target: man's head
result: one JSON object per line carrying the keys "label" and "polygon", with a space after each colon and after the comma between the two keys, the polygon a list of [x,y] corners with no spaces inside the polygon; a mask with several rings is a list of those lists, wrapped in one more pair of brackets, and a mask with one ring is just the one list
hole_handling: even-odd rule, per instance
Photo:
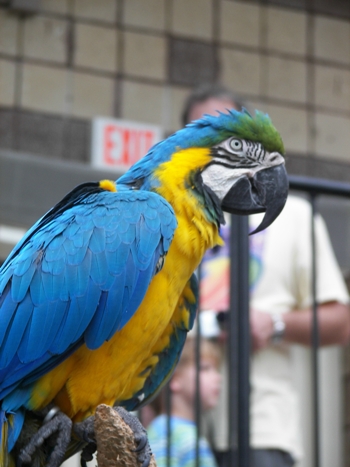
{"label": "man's head", "polygon": [[242,110],[242,102],[234,93],[222,86],[209,84],[207,85],[203,85],[195,89],[187,98],[184,104],[182,116],[182,122],[183,126],[192,121],[201,118],[203,114],[207,113],[208,114],[215,115],[217,111],[225,111],[233,108],[237,110]]}

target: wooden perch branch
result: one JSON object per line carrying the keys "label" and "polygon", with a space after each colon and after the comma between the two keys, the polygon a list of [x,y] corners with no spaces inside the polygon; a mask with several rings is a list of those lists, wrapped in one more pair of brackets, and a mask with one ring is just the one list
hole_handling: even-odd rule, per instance
{"label": "wooden perch branch", "polygon": [[[95,414],[95,419],[94,426],[97,445],[97,457],[98,467],[140,467],[135,450],[136,446],[133,433],[131,429],[114,409],[106,405],[102,404],[97,407]],[[149,467],[157,467],[153,454],[151,460]]]}

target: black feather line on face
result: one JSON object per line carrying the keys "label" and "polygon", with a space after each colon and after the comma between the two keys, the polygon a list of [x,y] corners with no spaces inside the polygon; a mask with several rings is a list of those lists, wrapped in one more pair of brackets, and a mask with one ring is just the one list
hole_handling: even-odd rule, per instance
{"label": "black feather line on face", "polygon": [[221,147],[214,147],[216,148],[211,148],[211,157],[216,158],[220,158],[230,160],[233,162],[236,161],[241,161],[242,157],[239,155],[233,152],[229,152],[225,149]]}
{"label": "black feather line on face", "polygon": [[245,168],[250,169],[259,165],[256,160],[253,160],[245,157],[243,158],[233,153],[230,153],[221,148],[222,153],[218,151],[218,148],[212,148],[211,155],[214,159],[206,166],[215,165],[220,165],[226,167],[230,169],[237,168]]}
{"label": "black feather line on face", "polygon": [[188,183],[186,186],[187,189],[195,188],[195,194],[200,200],[200,201],[204,207],[204,210],[210,222],[214,222],[218,225],[225,223],[224,215],[221,206],[220,200],[216,194],[208,187],[204,183],[200,172],[194,172],[192,178],[191,176]]}
{"label": "black feather line on face", "polygon": [[208,187],[204,185],[203,184],[204,190],[205,198],[207,201],[207,205],[209,205],[209,200],[211,201],[213,210],[216,214],[217,219],[217,223],[218,227],[221,224],[225,224],[225,220],[223,212],[221,207],[221,203],[217,195]]}

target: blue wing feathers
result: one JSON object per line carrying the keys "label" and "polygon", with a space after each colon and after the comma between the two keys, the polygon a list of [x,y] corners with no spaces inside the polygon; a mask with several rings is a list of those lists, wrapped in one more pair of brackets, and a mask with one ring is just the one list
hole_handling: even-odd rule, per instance
{"label": "blue wing feathers", "polygon": [[157,199],[153,197],[149,197],[151,198],[147,199],[147,203],[150,209],[151,208],[157,210],[158,206],[159,208],[158,204]]}
{"label": "blue wing feathers", "polygon": [[[6,414],[2,409],[0,412],[0,426],[2,427],[4,423],[8,423],[8,447],[9,451],[12,449],[21,431],[24,422],[25,414],[25,410],[19,410],[15,413]],[[1,440],[1,436],[0,434],[0,442]]]}
{"label": "blue wing feathers", "polygon": [[46,297],[49,302],[53,302],[55,300],[56,296],[57,295],[56,290],[61,288],[64,278],[63,271],[59,274],[50,273],[45,271],[44,270],[41,276],[42,284],[45,294]]}
{"label": "blue wing feathers", "polygon": [[143,226],[142,224],[142,226],[143,230],[147,232],[147,235],[140,235],[139,244],[139,249],[141,253],[147,257],[149,257],[149,251],[153,254],[158,244],[158,239],[157,237],[148,226],[146,219]]}
{"label": "blue wing feathers", "polygon": [[[78,266],[65,264],[64,272],[65,278],[65,282],[68,286],[70,290],[74,289],[74,293],[73,296],[75,295],[76,291],[78,276]],[[71,293],[68,292],[68,299],[71,298]],[[74,288],[73,289],[72,284],[74,284]]]}
{"label": "blue wing feathers", "polygon": [[116,231],[120,234],[124,234],[128,229],[130,224],[126,219],[122,218],[118,224],[116,226]]}
{"label": "blue wing feathers", "polygon": [[62,245],[63,245],[64,250],[68,256],[70,255],[74,256],[77,252],[79,247],[76,247],[74,244],[73,240],[69,238],[65,238],[65,239]]}
{"label": "blue wing feathers", "polygon": [[91,349],[97,348],[128,322],[140,304],[155,273],[158,260],[168,251],[176,226],[176,220],[171,207],[164,199],[154,193],[129,190],[122,187],[117,193],[99,190],[92,183],[85,188],[77,188],[34,225],[14,249],[0,270],[0,397],[7,397],[7,408],[24,397],[20,388],[30,384],[63,360],[84,342]]}
{"label": "blue wing feathers", "polygon": [[103,286],[105,283],[107,279],[108,270],[107,267],[107,261],[105,251],[102,252],[93,254],[92,257],[90,274],[92,279],[95,283],[99,285],[103,288]]}
{"label": "blue wing feathers", "polygon": [[100,253],[105,251],[106,240],[105,239],[105,229],[103,228],[99,228],[95,227],[89,243],[89,247],[92,252],[95,253]]}
{"label": "blue wing feathers", "polygon": [[159,231],[160,227],[160,220],[159,216],[156,216],[152,218],[148,216],[144,218],[147,226],[152,232],[156,232]]}
{"label": "blue wing feathers", "polygon": [[119,325],[119,329],[123,327],[129,320],[133,313],[133,310],[137,309],[141,302],[146,292],[149,283],[154,274],[155,267],[152,263],[152,267],[148,267],[145,271],[140,271],[137,281],[132,288],[129,289],[129,299],[128,308],[124,309],[123,315]]}
{"label": "blue wing feathers", "polygon": [[83,262],[86,255],[88,249],[88,245],[84,245],[80,247],[79,247],[75,253],[67,256],[67,260],[68,264],[73,265],[79,265]]}
{"label": "blue wing feathers", "polygon": [[[111,252],[116,251],[119,247],[121,243],[121,239],[120,235],[116,232],[115,232],[108,234],[106,237],[106,250],[107,252]],[[109,256],[113,257],[110,255],[108,255],[107,259],[108,261]]]}
{"label": "blue wing feathers", "polygon": [[75,292],[76,296],[81,296],[85,294],[88,286],[90,282],[90,274],[92,259],[92,254],[90,250],[87,250],[84,258],[80,264],[77,273],[77,280]]}
{"label": "blue wing feathers", "polygon": [[17,353],[19,359],[23,364],[34,360],[40,357],[43,352],[42,345],[43,341],[42,337],[48,335],[48,333],[51,329],[51,321],[49,316],[48,303],[47,301],[38,306],[34,306],[30,319],[27,324],[25,331],[20,343]]}
{"label": "blue wing feathers", "polygon": [[101,295],[101,291],[97,285],[90,280],[90,282],[85,295],[81,297],[77,297],[77,305],[81,311],[81,318],[79,323],[76,329],[75,335],[73,335],[72,340],[74,342],[79,339],[84,332],[87,328],[91,321],[95,313],[99,303]]}
{"label": "blue wing feathers", "polygon": [[126,283],[125,285],[130,288],[130,287],[134,288],[136,285],[138,278],[139,274],[139,270],[135,267],[135,262],[132,254],[130,248],[129,250],[129,254],[126,266]]}
{"label": "blue wing feathers", "polygon": [[34,306],[33,305],[29,293],[27,293],[24,300],[20,303],[18,305],[6,331],[1,348],[0,357],[0,368],[5,368],[9,364],[19,348],[25,329],[33,311]]}
{"label": "blue wing feathers", "polygon": [[11,293],[12,297],[14,301],[21,302],[24,298],[26,294],[33,279],[36,270],[36,266],[33,261],[30,266],[26,272],[20,276],[13,274],[12,278]]}
{"label": "blue wing feathers", "polygon": [[98,306],[92,320],[90,324],[87,328],[84,334],[84,339],[88,348],[91,349],[98,348],[104,341],[103,337],[104,331],[104,327],[109,320],[111,316],[106,314],[105,313],[107,300],[108,296],[107,292],[102,292]]}
{"label": "blue wing feathers", "polygon": [[[67,278],[65,274],[63,275],[63,279],[61,283],[61,286],[59,294],[59,300],[61,300],[63,302],[67,302],[70,298],[70,292],[68,286],[69,286]],[[57,295],[57,291],[56,289],[56,293]]]}
{"label": "blue wing feathers", "polygon": [[1,311],[1,315],[0,338],[0,350],[6,335],[7,330],[11,323],[13,319],[18,303],[13,300],[10,291],[10,284],[8,284],[7,288],[4,293],[1,297],[0,301]]}
{"label": "blue wing feathers", "polygon": [[122,242],[119,247],[115,252],[115,262],[114,266],[111,267],[111,272],[115,274],[119,274],[125,267],[129,254],[130,250],[130,246],[129,245]]}
{"label": "blue wing feathers", "polygon": [[123,235],[123,243],[127,244],[131,245],[130,244],[134,243],[136,239],[135,237],[136,231],[135,224],[130,224],[127,230]]}
{"label": "blue wing feathers", "polygon": [[57,330],[54,336],[52,336],[52,341],[50,341],[50,351],[54,354],[61,354],[66,351],[67,348],[73,343],[70,335],[72,331],[68,329],[67,323],[69,323],[69,318],[70,302],[66,301],[67,302],[63,302],[63,308],[62,319],[60,325]]}
{"label": "blue wing feathers", "polygon": [[68,301],[56,300],[50,303],[50,314],[52,322],[51,329],[50,333],[46,336],[44,349],[43,353],[47,351],[53,354],[57,353],[55,347],[59,341],[61,332],[61,328],[66,319],[67,309],[68,311],[69,303]]}
{"label": "blue wing feathers", "polygon": [[60,249],[65,241],[67,239],[62,235],[63,236],[58,235],[56,236],[54,236],[49,244],[51,250]]}
{"label": "blue wing feathers", "polygon": [[84,229],[82,225],[79,231],[79,235],[76,235],[73,239],[75,246],[79,247],[80,248],[83,246],[88,246],[93,230],[91,229],[87,229],[84,225]]}
{"label": "blue wing feathers", "polygon": [[72,218],[70,222],[66,227],[63,232],[62,231],[64,237],[72,239],[76,237],[80,228],[79,224]]}
{"label": "blue wing feathers", "polygon": [[17,264],[15,271],[14,270],[15,275],[20,276],[24,275],[28,270],[30,267],[32,263],[32,258],[27,256],[22,256],[22,260],[21,262]]}
{"label": "blue wing feathers", "polygon": [[34,306],[38,306],[46,301],[46,296],[43,285],[42,276],[46,274],[47,273],[42,273],[37,269],[34,274],[33,277],[29,290],[30,290],[30,297],[32,302]]}
{"label": "blue wing feathers", "polygon": [[130,224],[134,224],[134,225],[138,223],[140,219],[141,213],[139,210],[135,210],[135,212],[131,209],[129,209],[125,214],[125,218]]}
{"label": "blue wing feathers", "polygon": [[63,259],[65,255],[65,251],[62,249],[58,248],[54,248],[53,249],[52,244],[49,244],[46,250],[45,254],[45,258],[43,262],[43,268],[46,263],[47,265],[47,270],[49,270],[49,265],[59,260]]}

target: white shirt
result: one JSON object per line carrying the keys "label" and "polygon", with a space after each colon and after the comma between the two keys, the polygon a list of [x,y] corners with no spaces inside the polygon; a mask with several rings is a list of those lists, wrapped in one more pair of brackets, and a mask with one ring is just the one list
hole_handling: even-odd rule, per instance
{"label": "white shirt", "polygon": [[[250,307],[268,313],[287,313],[293,310],[309,307],[312,303],[311,207],[305,200],[293,196],[289,196],[286,206],[280,215],[268,229],[251,237],[251,268],[252,286]],[[297,459],[302,456],[302,448],[300,424],[300,412],[298,396],[293,383],[291,350],[287,344],[272,346],[253,354],[251,361],[251,444],[252,448],[267,448],[280,449],[289,452]],[[325,225],[321,217],[317,215],[315,227],[316,238],[317,286],[317,297],[319,303],[335,300],[344,303],[348,303],[348,293],[333,252]],[[213,418],[215,422],[210,430],[216,449],[227,450],[227,419],[223,414],[228,414],[227,407],[226,384],[223,380],[224,388],[220,405],[217,409],[221,415],[214,414]],[[207,300],[208,291],[201,300],[201,309],[228,310],[228,280],[214,280],[210,276],[219,270],[208,261],[203,267],[204,278],[203,285],[213,283],[215,288],[222,284],[227,289],[218,293],[219,308],[215,308],[214,301]],[[257,226],[261,219],[260,215],[250,218],[251,227]],[[228,274],[228,259],[224,265],[222,256],[219,263]]]}

